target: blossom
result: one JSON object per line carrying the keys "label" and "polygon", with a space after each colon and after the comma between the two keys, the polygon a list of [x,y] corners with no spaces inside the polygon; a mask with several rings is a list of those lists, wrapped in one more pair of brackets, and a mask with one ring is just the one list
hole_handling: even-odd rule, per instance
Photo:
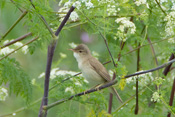
{"label": "blossom", "polygon": [[22,46],[24,44],[20,42],[16,42],[14,45],[18,47]]}
{"label": "blossom", "polygon": [[35,85],[36,81],[36,79],[32,79],[31,84],[34,85]]}
{"label": "blossom", "polygon": [[7,99],[8,94],[7,89],[2,87],[0,87],[0,101],[5,101],[6,97]]}
{"label": "blossom", "polygon": [[14,116],[17,114],[15,113],[11,114]]}
{"label": "blossom", "polygon": [[72,43],[69,43],[69,45],[72,49],[73,48],[77,47],[77,43],[76,45],[73,41]]}
{"label": "blossom", "polygon": [[66,54],[62,53],[60,53],[61,58],[66,58],[68,56]]}
{"label": "blossom", "polygon": [[6,55],[15,50],[13,49],[8,48],[10,47],[6,47],[0,50],[0,55]]}
{"label": "blossom", "polygon": [[26,46],[22,47],[22,52],[24,52],[24,54],[27,54],[28,50],[28,45],[24,45]]}
{"label": "blossom", "polygon": [[75,85],[80,86],[81,86],[83,85],[79,82],[77,81],[76,80]]}
{"label": "blossom", "polygon": [[85,2],[85,4],[88,10],[89,9],[94,7],[94,6],[92,2],[91,1],[91,0],[88,1],[90,2]]}
{"label": "blossom", "polygon": [[8,43],[9,41],[10,40],[5,40],[3,43],[4,45]]}
{"label": "blossom", "polygon": [[74,91],[72,87],[70,86],[71,87],[67,87],[65,90],[65,92],[71,92],[69,93],[74,94]]}
{"label": "blossom", "polygon": [[107,5],[107,10],[108,16],[112,15],[116,15],[117,12],[116,7],[115,5],[109,5],[111,4]]}
{"label": "blossom", "polygon": [[164,21],[166,21],[167,22],[165,28],[166,36],[170,36],[175,34],[174,30],[175,26],[175,11],[173,11],[169,13],[164,19]]}
{"label": "blossom", "polygon": [[73,11],[70,16],[70,18],[72,21],[76,21],[79,17],[77,13],[74,11]]}
{"label": "blossom", "polygon": [[146,4],[146,0],[136,0],[135,3],[138,7],[139,6],[142,4]]}
{"label": "blossom", "polygon": [[45,76],[45,73],[44,72],[40,74],[38,78],[41,78]]}
{"label": "blossom", "polygon": [[124,28],[129,28],[130,33],[133,34],[136,32],[136,28],[134,23],[130,21],[125,17],[121,18],[118,18],[114,21],[117,23],[121,23],[121,24],[118,29],[122,32],[124,32]]}
{"label": "blossom", "polygon": [[160,97],[158,92],[154,92],[152,96],[151,101],[158,102],[160,101]]}
{"label": "blossom", "polygon": [[73,6],[77,8],[78,9],[80,9],[81,5],[81,2],[77,1],[74,3],[73,2]]}

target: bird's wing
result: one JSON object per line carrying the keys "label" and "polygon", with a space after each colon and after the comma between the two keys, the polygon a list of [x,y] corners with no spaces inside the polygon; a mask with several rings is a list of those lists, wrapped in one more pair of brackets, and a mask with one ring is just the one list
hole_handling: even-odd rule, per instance
{"label": "bird's wing", "polygon": [[[98,60],[93,57],[92,56],[89,60],[89,62],[93,69],[103,78],[107,81],[109,81],[107,82],[111,81],[110,76],[106,69]],[[96,63],[97,63],[97,64],[96,65]]]}

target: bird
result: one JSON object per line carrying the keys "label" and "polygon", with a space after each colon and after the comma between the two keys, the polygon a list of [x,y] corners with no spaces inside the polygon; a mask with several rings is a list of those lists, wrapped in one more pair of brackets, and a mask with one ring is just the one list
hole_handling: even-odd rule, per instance
{"label": "bird", "polygon": [[[102,63],[92,56],[90,51],[87,45],[83,44],[79,44],[78,46],[73,49],[68,49],[74,52],[73,53],[73,54],[76,59],[77,60],[79,69],[82,71],[83,77],[88,81],[90,86],[94,87],[104,83],[111,82],[111,79],[109,74],[105,67],[102,64]],[[116,96],[116,97],[121,103],[123,102],[117,91],[114,87],[111,86],[110,89],[109,89],[112,94]]]}

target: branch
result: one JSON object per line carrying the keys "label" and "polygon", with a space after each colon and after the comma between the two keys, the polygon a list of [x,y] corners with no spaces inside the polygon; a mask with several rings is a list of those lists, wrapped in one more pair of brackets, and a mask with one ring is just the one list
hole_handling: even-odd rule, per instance
{"label": "branch", "polygon": [[85,95],[85,94],[89,94],[96,91],[101,90],[105,88],[109,87],[117,83],[119,81],[116,80],[114,80],[110,82],[105,84],[106,85],[103,85],[97,88],[88,90],[84,92],[79,93],[71,96],[69,98],[65,98],[57,101],[53,103],[48,105],[49,106],[43,106],[43,109],[46,110],[47,110],[57,105],[72,99],[75,97],[79,97]]}
{"label": "branch", "polygon": [[[174,95],[175,91],[175,77],[174,79],[173,86],[172,87],[171,94],[169,102],[169,106],[172,106],[173,104]],[[171,113],[169,111],[167,117],[171,117]]]}
{"label": "branch", "polygon": [[155,0],[162,12],[166,15],[167,15],[165,11],[163,10],[161,6],[157,0]]}
{"label": "branch", "polygon": [[26,11],[23,12],[23,13],[17,20],[8,30],[5,34],[1,37],[0,42],[5,38],[16,25],[21,21],[28,12]]}
{"label": "branch", "polygon": [[[53,31],[52,30],[48,24],[43,16],[39,13],[38,13],[40,17],[39,17],[46,27],[50,33],[52,37],[52,38],[56,38]],[[29,0],[33,8],[36,10],[35,6],[32,1],[33,0]]]}
{"label": "branch", "polygon": [[[172,64],[168,65],[164,70],[163,73],[166,77],[167,75],[170,70]],[[175,57],[173,53],[172,53],[169,59],[169,61],[174,59]]]}
{"label": "branch", "polygon": [[[51,43],[48,47],[48,51],[47,62],[46,70],[45,75],[46,73],[45,78],[44,89],[44,93],[43,100],[42,100],[39,112],[39,115],[37,116],[41,117],[43,116],[46,117],[47,115],[47,110],[43,110],[43,106],[47,106],[48,102],[48,98],[49,86],[50,74],[52,62],[53,57],[55,48],[56,46],[57,41],[55,37],[58,37],[59,34],[65,24],[70,16],[71,12],[76,8],[72,6],[69,10],[65,18],[64,19],[61,23],[56,32],[54,35],[54,37]],[[43,16],[42,19],[44,19]]]}
{"label": "branch", "polygon": [[0,61],[7,57],[13,53],[17,51],[26,45],[30,44],[31,43],[40,37],[37,37],[39,36],[36,37],[30,41],[19,47],[6,55],[1,58],[0,57]]}
{"label": "branch", "polygon": [[114,67],[116,67],[116,65],[113,58],[108,46],[107,40],[104,36],[100,31],[98,26],[93,22],[82,12],[81,12],[87,20],[95,26],[95,29],[96,27],[100,35],[104,40],[105,44],[107,48],[108,52],[109,53],[113,63]]}
{"label": "branch", "polygon": [[[139,91],[138,90],[139,86],[138,88],[138,76],[136,79],[136,100],[135,113],[137,115],[139,110],[139,106],[138,97],[139,99],[138,95]],[[140,69],[140,49],[138,49],[137,54],[137,71],[141,70]],[[140,46],[140,43],[137,45]]]}
{"label": "branch", "polygon": [[1,47],[0,46],[1,49],[13,44],[24,39],[29,36],[33,34],[30,32],[26,34],[10,42],[6,44]]}
{"label": "branch", "polygon": [[127,75],[123,78],[121,79],[126,79],[131,77],[134,76],[147,73],[155,71],[163,68],[166,67],[171,64],[175,62],[175,59],[172,59],[172,60],[157,67],[149,70],[138,72],[133,74]]}

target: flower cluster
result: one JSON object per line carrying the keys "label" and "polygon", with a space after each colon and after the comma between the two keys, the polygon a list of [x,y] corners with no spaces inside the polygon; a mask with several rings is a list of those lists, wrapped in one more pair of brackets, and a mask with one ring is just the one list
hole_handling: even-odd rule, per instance
{"label": "flower cluster", "polygon": [[138,7],[139,6],[142,4],[146,4],[148,2],[145,0],[136,0],[135,3]]}
{"label": "flower cluster", "polygon": [[[78,72],[69,71],[63,70],[59,70],[59,68],[53,68],[50,73],[50,78],[53,79],[57,77],[58,76],[72,75],[74,75]],[[40,74],[38,78],[41,78],[45,76],[45,73],[44,72]]]}
{"label": "flower cluster", "polygon": [[[12,52],[13,51],[15,50],[8,47],[6,47],[0,50],[0,55],[6,55]],[[26,45],[23,47],[22,48],[22,52],[25,54],[27,54],[28,50],[28,46]],[[23,46],[23,43],[19,42],[18,42],[14,43],[15,48],[16,47],[19,47]],[[6,40],[6,42],[5,40],[3,44],[5,45],[5,44],[10,42],[14,40],[8,41],[10,40]]]}
{"label": "flower cluster", "polygon": [[7,89],[6,89],[2,87],[0,87],[0,101],[5,101],[5,100],[8,95]]}
{"label": "flower cluster", "polygon": [[[69,1],[64,3],[63,7],[61,7],[58,11],[60,19],[59,21],[62,21],[65,16],[65,15],[68,11],[71,6],[73,6],[77,8],[78,9],[80,9],[83,3],[85,5],[86,9],[94,8],[94,4],[90,1],[92,0],[84,0],[73,2],[69,0]],[[72,21],[76,21],[79,17],[76,11],[73,11],[70,16],[70,18]],[[62,3],[63,5],[63,1],[62,0],[59,2],[59,6],[61,6]],[[65,12],[66,13],[61,13],[61,12]]]}
{"label": "flower cluster", "polygon": [[[167,22],[165,28],[166,36],[171,36],[175,34],[174,27],[175,29],[175,3],[173,3],[173,6],[171,8],[171,12],[168,14],[167,15],[164,19],[164,21],[166,21]],[[173,42],[174,44],[174,39],[172,39],[167,42],[172,43]]]}
{"label": "flower cluster", "polygon": [[115,22],[120,24],[119,28],[118,26],[117,36],[118,36],[120,40],[126,41],[126,37],[125,30],[127,29],[129,34],[135,34],[136,30],[136,27],[134,23],[130,21],[125,17],[121,18],[117,18],[115,21]]}
{"label": "flower cluster", "polygon": [[151,101],[155,102],[159,102],[160,100],[160,96],[158,92],[154,92],[152,96]]}
{"label": "flower cluster", "polygon": [[[126,79],[126,83],[129,84],[133,82],[134,84],[136,82],[136,78],[139,78],[139,84],[140,86],[144,86],[151,82],[152,80],[153,82],[153,77],[151,72],[149,73],[143,74],[137,75],[139,76],[134,76],[130,78]],[[132,88],[135,89],[135,86]],[[139,72],[140,72],[140,71],[139,70]]]}

